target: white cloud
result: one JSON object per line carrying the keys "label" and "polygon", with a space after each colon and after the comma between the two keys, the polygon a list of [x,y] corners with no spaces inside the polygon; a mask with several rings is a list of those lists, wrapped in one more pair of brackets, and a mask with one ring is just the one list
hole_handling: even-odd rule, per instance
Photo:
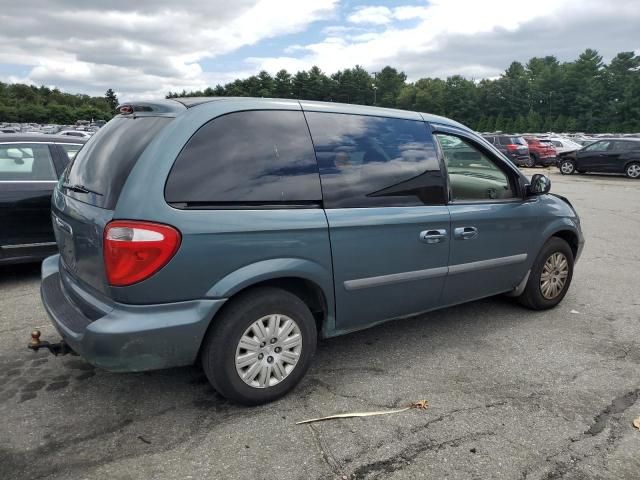
{"label": "white cloud", "polygon": [[[122,99],[158,97],[169,91],[199,89],[252,75],[263,69],[274,73],[283,68],[293,72],[316,65],[328,73],[359,64],[373,71],[388,64],[405,71],[411,80],[426,76],[445,76],[457,73],[476,78],[496,76],[513,60],[525,61],[533,56],[556,55],[562,59],[572,59],[587,47],[597,48],[606,57],[624,50],[640,50],[640,11],[637,0],[522,0],[516,3],[509,0],[431,0],[420,5],[357,7],[338,17],[338,0],[183,0],[176,2],[165,0],[111,0],[99,3],[73,0],[22,0],[8,3],[0,10],[0,63],[25,66],[29,71],[20,81],[57,87],[74,92],[101,94],[108,88],[114,88]],[[330,20],[331,24],[322,28],[320,40],[306,42],[304,35],[291,37],[290,44],[266,55],[251,53],[234,61],[235,70],[215,63],[221,56],[280,37],[304,32],[317,20]],[[10,82],[23,75],[8,74],[1,80]]]}
{"label": "white cloud", "polygon": [[392,17],[392,13],[389,8],[382,6],[372,6],[370,7],[364,7],[356,9],[347,19],[350,23],[359,24],[368,24],[381,25],[389,23]]}
{"label": "white cloud", "polygon": [[408,20],[418,18],[422,18],[426,15],[426,10],[424,7],[416,6],[403,6],[399,7],[396,7],[393,12],[393,17],[398,20]]}
{"label": "white cloud", "polygon": [[26,0],[5,5],[0,13],[3,27],[0,31],[0,63],[28,65],[33,68],[27,77],[36,83],[59,86],[66,89],[101,94],[111,86],[121,95],[163,96],[168,90],[208,87],[212,76],[203,71],[198,62],[220,56],[274,37],[303,31],[311,23],[332,14],[338,0],[317,0],[310,2],[295,0],[237,0],[232,3],[225,0],[184,0],[178,3],[165,0],[150,2],[144,1],[113,0],[99,7],[93,2],[78,3],[72,0]]}
{"label": "white cloud", "polygon": [[[556,55],[564,59],[573,59],[587,47],[599,49],[606,55],[636,48],[640,45],[640,11],[637,7],[637,0],[620,0],[614,3],[606,0],[522,0],[515,6],[511,0],[434,0],[423,6],[399,7],[391,11],[385,7],[369,7],[358,9],[349,18],[352,22],[355,14],[361,26],[367,18],[374,28],[380,29],[383,17],[390,19],[379,33],[374,31],[355,33],[350,29],[333,32],[322,41],[306,45],[306,53],[300,57],[279,56],[247,59],[254,68],[272,70],[278,66],[294,69],[306,69],[316,64],[328,73],[359,64],[370,69],[377,69],[387,64],[405,70],[411,81],[424,76],[444,76],[458,74],[478,78],[498,75],[513,60],[525,61],[534,56]],[[408,28],[399,28],[391,19],[403,20],[418,19],[418,24]]]}

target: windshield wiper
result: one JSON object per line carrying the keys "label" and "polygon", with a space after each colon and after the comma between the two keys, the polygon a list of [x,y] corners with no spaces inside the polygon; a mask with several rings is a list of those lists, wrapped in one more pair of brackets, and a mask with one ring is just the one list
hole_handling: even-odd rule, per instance
{"label": "windshield wiper", "polygon": [[101,193],[88,189],[84,186],[79,184],[75,184],[63,183],[62,186],[64,188],[78,193],[82,193],[86,194],[91,193],[96,195],[103,196]]}

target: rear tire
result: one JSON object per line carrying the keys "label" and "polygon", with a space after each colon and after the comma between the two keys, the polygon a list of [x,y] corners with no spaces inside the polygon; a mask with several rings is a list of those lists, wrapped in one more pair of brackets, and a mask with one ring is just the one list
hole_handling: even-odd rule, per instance
{"label": "rear tire", "polygon": [[625,169],[625,173],[628,178],[636,179],[640,178],[640,163],[636,162],[633,162],[628,165],[627,165]]}
{"label": "rear tire", "polygon": [[559,237],[552,237],[545,243],[537,257],[531,270],[524,292],[518,297],[518,301],[526,307],[535,310],[544,310],[552,308],[559,304],[565,296],[572,281],[574,262],[573,253],[568,243]]}
{"label": "rear tire", "polygon": [[574,173],[575,171],[575,165],[573,161],[569,160],[563,160],[560,162],[559,169],[562,175],[570,175]]}
{"label": "rear tire", "polygon": [[230,400],[246,405],[256,405],[271,402],[283,396],[295,387],[308,370],[315,352],[317,340],[316,322],[307,305],[298,297],[282,289],[271,287],[260,287],[240,295],[225,306],[219,317],[215,318],[205,339],[201,357],[202,366],[209,381],[219,393]]}

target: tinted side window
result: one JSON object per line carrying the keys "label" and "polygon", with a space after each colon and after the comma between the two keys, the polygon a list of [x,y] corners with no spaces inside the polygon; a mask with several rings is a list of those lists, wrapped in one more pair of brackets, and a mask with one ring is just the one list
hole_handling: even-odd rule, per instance
{"label": "tinted side window", "polygon": [[584,151],[605,151],[608,149],[611,142],[609,141],[598,141],[584,148]]}
{"label": "tinted side window", "polygon": [[308,129],[301,111],[250,111],[233,113],[215,119],[203,126],[187,143],[177,159],[169,175],[165,190],[165,198],[170,203],[214,204],[236,203],[277,204],[319,202],[322,198],[318,170]]}
{"label": "tinted side window", "polygon": [[442,149],[449,177],[452,201],[508,199],[515,197],[515,189],[509,179],[508,175],[488,156],[477,147],[465,139],[453,135],[441,134],[435,134]]}
{"label": "tinted side window", "polygon": [[338,208],[392,206],[405,206],[431,204],[444,204],[446,200],[444,182],[432,137],[427,125],[420,121],[335,113],[305,112],[312,136],[321,177],[325,208]]}
{"label": "tinted side window", "polygon": [[639,147],[640,147],[640,143],[639,142],[636,146],[635,142],[623,141],[615,141],[612,146],[610,150],[614,152],[626,152],[634,150],[634,148]]}
{"label": "tinted side window", "polygon": [[5,144],[0,146],[0,181],[55,181],[57,177],[52,161],[48,145],[44,144]]}

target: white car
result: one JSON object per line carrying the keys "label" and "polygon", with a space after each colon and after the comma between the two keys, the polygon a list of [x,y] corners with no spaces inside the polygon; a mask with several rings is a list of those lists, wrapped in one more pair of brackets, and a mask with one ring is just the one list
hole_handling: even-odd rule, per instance
{"label": "white car", "polygon": [[540,140],[546,142],[550,142],[556,149],[557,154],[563,153],[565,152],[578,150],[582,148],[582,145],[570,139],[561,137],[548,137]]}
{"label": "white car", "polygon": [[91,138],[91,133],[82,131],[74,130],[65,130],[58,133],[60,135],[62,135],[76,137],[87,139]]}

